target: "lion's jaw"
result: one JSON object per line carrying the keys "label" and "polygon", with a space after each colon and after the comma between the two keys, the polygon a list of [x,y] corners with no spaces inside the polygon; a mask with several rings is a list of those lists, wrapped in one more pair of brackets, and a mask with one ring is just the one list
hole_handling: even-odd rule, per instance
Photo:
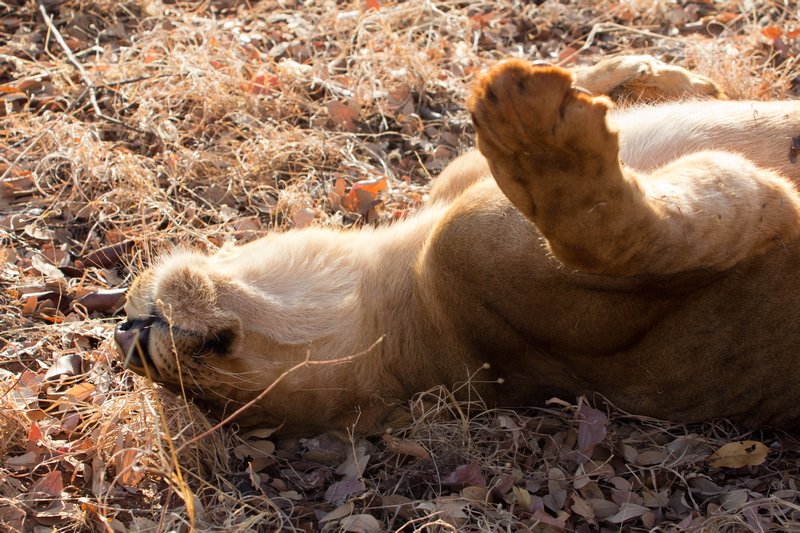
{"label": "lion's jaw", "polygon": [[[248,415],[261,424],[270,419],[277,425],[287,423],[287,431],[301,431],[305,427],[346,427],[356,422],[363,431],[380,422],[397,401],[408,399],[409,391],[384,367],[398,363],[386,359],[384,336],[397,338],[406,329],[403,322],[414,315],[406,311],[402,316],[389,316],[385,310],[400,308],[411,291],[409,273],[430,225],[400,224],[384,230],[347,233],[314,229],[270,236],[241,247],[227,248],[212,256],[188,252],[173,253],[139,276],[129,292],[126,307],[129,321],[119,327],[116,336],[131,369],[172,387],[188,389],[211,405],[217,416],[229,414],[280,380],[267,395],[236,421],[247,424]],[[387,256],[374,250],[383,243],[393,243],[387,260],[377,263],[370,258]],[[397,239],[383,234],[387,232],[408,233],[408,238]],[[284,372],[307,359],[310,363],[280,377]],[[144,351],[138,351],[134,336],[141,335]]]}

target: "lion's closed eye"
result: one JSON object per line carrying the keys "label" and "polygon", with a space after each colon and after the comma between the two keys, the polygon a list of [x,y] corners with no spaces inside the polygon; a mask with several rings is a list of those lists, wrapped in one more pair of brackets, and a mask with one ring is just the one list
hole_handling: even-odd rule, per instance
{"label": "lion's closed eye", "polygon": [[231,330],[227,329],[223,329],[209,334],[201,343],[197,350],[196,355],[200,357],[207,356],[224,356],[230,354],[233,343],[236,334]]}

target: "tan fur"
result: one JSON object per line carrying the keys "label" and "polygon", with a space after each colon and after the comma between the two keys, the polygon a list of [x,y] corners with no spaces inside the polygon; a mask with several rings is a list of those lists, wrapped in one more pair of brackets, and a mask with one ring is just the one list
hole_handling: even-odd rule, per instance
{"label": "tan fur", "polygon": [[[130,351],[130,336],[148,327],[146,349],[157,380],[176,386],[179,380],[223,415],[256,396],[282,372],[303,359],[330,360],[366,351],[352,362],[300,368],[239,420],[242,424],[283,424],[284,430],[298,433],[355,426],[361,432],[379,431],[413,394],[439,384],[451,386],[471,379],[471,390],[492,404],[511,406],[537,405],[555,394],[568,398],[595,390],[630,412],[686,421],[728,417],[748,423],[793,426],[800,420],[798,396],[800,329],[792,314],[800,301],[800,200],[792,183],[800,180],[800,171],[790,159],[791,138],[800,134],[800,104],[713,101],[646,106],[615,112],[608,98],[588,96],[574,87],[652,99],[661,86],[660,97],[715,94],[712,82],[670,66],[668,76],[655,59],[639,56],[572,73],[555,67],[535,67],[516,59],[499,64],[481,78],[469,102],[481,149],[456,159],[433,184],[430,204],[418,214],[388,227],[350,231],[317,228],[271,235],[247,245],[225,249],[213,256],[177,251],[140,276],[129,292],[127,311],[131,321],[117,340]],[[140,320],[158,317],[143,327]]]}

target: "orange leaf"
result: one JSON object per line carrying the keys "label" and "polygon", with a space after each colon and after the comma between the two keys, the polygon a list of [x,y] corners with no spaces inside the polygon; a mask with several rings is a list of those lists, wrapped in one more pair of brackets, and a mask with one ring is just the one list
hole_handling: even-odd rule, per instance
{"label": "orange leaf", "polygon": [[706,459],[710,466],[717,468],[739,468],[745,466],[752,466],[764,463],[769,452],[769,448],[761,442],[757,441],[748,440],[732,442],[724,445]]}
{"label": "orange leaf", "polygon": [[244,86],[244,89],[252,94],[261,95],[269,94],[276,87],[278,87],[280,81],[278,77],[273,74],[258,73],[253,75],[249,83]]}
{"label": "orange leaf", "polygon": [[387,181],[385,177],[380,177],[380,178],[365,180],[361,180],[355,183],[351,188],[351,192],[358,190],[363,190],[371,194],[373,198],[377,197],[378,193],[386,189],[387,187]]}
{"label": "orange leaf", "polygon": [[385,177],[359,181],[352,185],[351,189],[346,196],[342,198],[342,205],[351,212],[357,212],[363,216],[375,202],[379,193],[387,188],[387,182]]}
{"label": "orange leaf", "polygon": [[149,64],[158,60],[161,58],[161,54],[160,54],[153,52],[149,52],[144,56],[142,60],[143,64]]}
{"label": "orange leaf", "polygon": [[71,397],[75,400],[80,401],[84,401],[90,397],[95,391],[95,387],[93,384],[84,382],[76,385],[72,387],[66,391],[65,395]]}
{"label": "orange leaf", "polygon": [[42,434],[36,422],[32,422],[26,444],[26,451],[35,450],[39,442],[42,438]]}
{"label": "orange leaf", "polygon": [[38,303],[38,299],[35,295],[31,295],[30,297],[26,299],[21,309],[21,313],[24,315],[30,315],[34,313],[36,309]]}
{"label": "orange leaf", "polygon": [[346,183],[344,179],[342,178],[338,178],[335,183],[334,187],[334,191],[337,195],[342,196],[344,196],[346,191]]}
{"label": "orange leaf", "polygon": [[19,88],[15,86],[6,84],[4,85],[0,85],[0,93],[11,94],[19,94],[24,92]]}
{"label": "orange leaf", "polygon": [[779,28],[773,26],[769,26],[762,29],[761,34],[769,39],[775,39],[779,38],[783,35],[783,31]]}
{"label": "orange leaf", "polygon": [[366,9],[369,10],[379,10],[381,7],[380,3],[376,0],[367,0],[366,3]]}
{"label": "orange leaf", "polygon": [[430,459],[430,454],[425,448],[416,442],[404,439],[399,439],[388,434],[384,434],[383,440],[389,450],[394,453],[400,455],[406,455],[415,457],[419,459],[426,460]]}

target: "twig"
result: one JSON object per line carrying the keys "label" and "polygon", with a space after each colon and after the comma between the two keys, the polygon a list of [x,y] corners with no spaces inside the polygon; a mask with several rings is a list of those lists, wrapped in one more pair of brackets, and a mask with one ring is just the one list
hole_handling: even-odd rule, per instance
{"label": "twig", "polygon": [[44,135],[46,133],[52,129],[53,125],[52,122],[40,132],[32,137],[28,137],[27,140],[33,139],[33,141],[21,151],[0,176],[0,181],[5,180],[24,157],[38,142]]}
{"label": "twig", "polygon": [[264,398],[280,383],[291,374],[302,367],[343,363],[351,361],[370,352],[379,344],[384,340],[382,336],[368,348],[362,352],[341,358],[326,360],[310,360],[310,352],[307,354],[305,359],[289,368],[281,374],[266,388],[257,396],[243,405],[230,415],[211,428],[199,435],[194,437],[179,447],[177,451],[179,453],[185,448],[207,437],[232,421],[247,409],[251,407]]}
{"label": "twig", "polygon": [[36,0],[38,9],[49,31],[55,38],[57,42],[66,55],[69,61],[78,71],[84,84],[88,91],[93,110],[98,117],[121,127],[140,133],[147,133],[120,120],[106,114],[100,109],[97,97],[96,89],[94,83],[67,43],[58,29],[57,29],[42,0]]}

